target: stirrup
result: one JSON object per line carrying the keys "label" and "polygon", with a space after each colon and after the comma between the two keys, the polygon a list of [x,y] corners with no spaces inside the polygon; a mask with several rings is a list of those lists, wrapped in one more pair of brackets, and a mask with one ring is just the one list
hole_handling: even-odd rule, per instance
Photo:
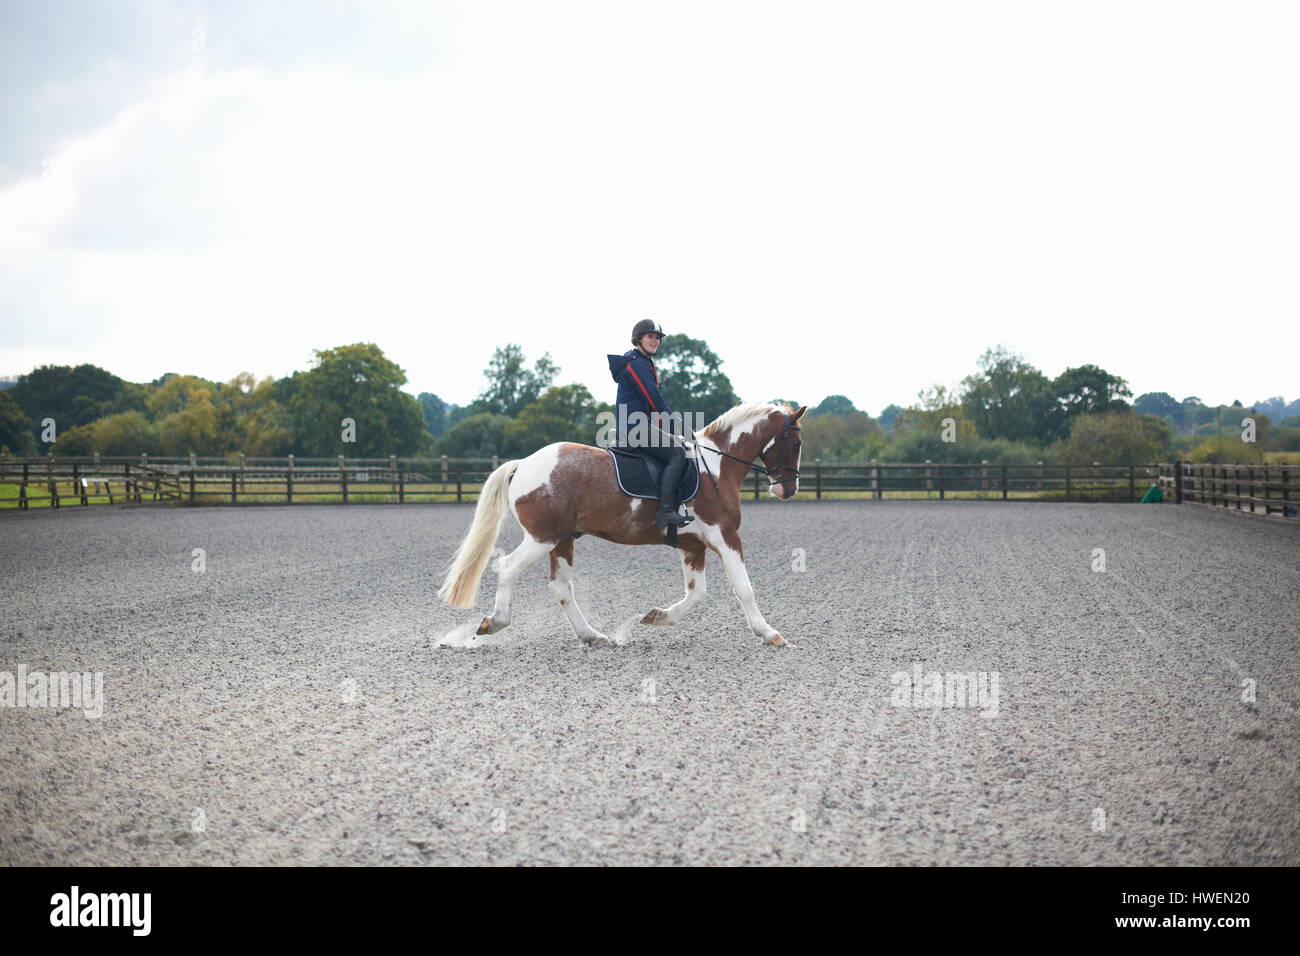
{"label": "stirrup", "polygon": [[659,527],[678,526],[682,526],[689,523],[694,520],[694,516],[687,514],[682,514],[678,509],[668,510],[661,508],[657,515],[657,523]]}

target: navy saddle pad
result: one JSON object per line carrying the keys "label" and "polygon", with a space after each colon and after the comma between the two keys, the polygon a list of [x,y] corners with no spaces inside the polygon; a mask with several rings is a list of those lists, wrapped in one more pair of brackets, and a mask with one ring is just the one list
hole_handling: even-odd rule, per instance
{"label": "navy saddle pad", "polygon": [[[636,498],[659,499],[659,484],[665,464],[652,456],[633,449],[606,448],[613,458],[618,484],[624,493]],[[699,490],[699,471],[697,462],[688,455],[678,488],[679,502],[686,503],[693,499]]]}

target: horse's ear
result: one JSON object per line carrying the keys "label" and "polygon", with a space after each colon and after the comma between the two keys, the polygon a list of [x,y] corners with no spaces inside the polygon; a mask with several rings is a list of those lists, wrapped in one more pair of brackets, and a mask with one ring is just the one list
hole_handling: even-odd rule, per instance
{"label": "horse's ear", "polygon": [[808,406],[804,405],[791,415],[791,423],[796,421],[807,411],[807,407]]}

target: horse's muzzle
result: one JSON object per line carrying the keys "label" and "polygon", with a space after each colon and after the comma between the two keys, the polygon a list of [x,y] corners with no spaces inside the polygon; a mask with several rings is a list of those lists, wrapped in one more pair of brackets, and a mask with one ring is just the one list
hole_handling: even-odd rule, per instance
{"label": "horse's muzzle", "polygon": [[797,480],[791,480],[789,481],[772,483],[770,486],[770,493],[775,496],[783,500],[787,500],[793,497],[797,492]]}

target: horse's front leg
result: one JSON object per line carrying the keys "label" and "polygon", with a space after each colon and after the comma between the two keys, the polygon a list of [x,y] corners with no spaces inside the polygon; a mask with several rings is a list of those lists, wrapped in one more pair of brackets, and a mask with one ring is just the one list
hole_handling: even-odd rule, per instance
{"label": "horse's front leg", "polygon": [[551,552],[550,557],[551,578],[548,587],[561,605],[577,637],[585,643],[594,646],[602,646],[609,643],[609,639],[591,626],[576,603],[573,585],[573,572],[574,540],[570,537],[561,540]]}
{"label": "horse's front leg", "polygon": [[718,553],[733,589],[739,600],[754,634],[771,646],[781,646],[787,643],[778,631],[765,620],[758,608],[748,574],[743,561],[743,552],[738,534],[733,528],[710,535],[709,545]]}
{"label": "horse's front leg", "polygon": [[646,614],[640,623],[669,625],[678,623],[686,613],[702,600],[706,594],[705,561],[706,549],[701,546],[693,550],[683,550],[681,555],[685,584],[685,594],[683,598],[666,609],[655,608]]}

